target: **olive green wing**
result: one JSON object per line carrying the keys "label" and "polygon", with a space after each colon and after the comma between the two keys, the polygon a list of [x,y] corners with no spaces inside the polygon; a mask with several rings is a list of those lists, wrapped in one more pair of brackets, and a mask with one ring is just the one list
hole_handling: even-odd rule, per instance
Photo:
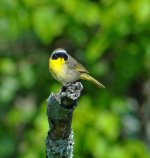
{"label": "olive green wing", "polygon": [[75,65],[75,70],[82,73],[89,73],[82,64],[78,63]]}
{"label": "olive green wing", "polygon": [[77,62],[74,58],[69,55],[69,61],[68,59],[67,63],[70,68],[82,73],[89,73],[83,65]]}

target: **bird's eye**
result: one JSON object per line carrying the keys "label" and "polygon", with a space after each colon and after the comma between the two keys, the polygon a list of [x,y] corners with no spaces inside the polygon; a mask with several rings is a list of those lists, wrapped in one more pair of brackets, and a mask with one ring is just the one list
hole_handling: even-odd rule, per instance
{"label": "bird's eye", "polygon": [[66,54],[64,54],[63,57],[65,61],[68,60],[68,55]]}
{"label": "bird's eye", "polygon": [[51,58],[54,60],[58,59],[57,58],[57,54],[54,53],[54,55],[53,53]]}

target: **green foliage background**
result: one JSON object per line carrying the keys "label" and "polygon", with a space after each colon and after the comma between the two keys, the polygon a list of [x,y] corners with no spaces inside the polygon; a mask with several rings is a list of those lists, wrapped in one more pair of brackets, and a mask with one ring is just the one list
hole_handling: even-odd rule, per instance
{"label": "green foliage background", "polygon": [[84,90],[74,114],[73,125],[75,141],[74,148],[74,158],[150,158],[150,140],[150,7],[150,0],[94,0],[38,0],[1,0],[0,3],[0,158],[41,158],[45,157],[45,140],[48,129],[48,125],[46,115],[46,100],[51,91],[58,92],[61,85],[53,79],[49,73],[48,66],[48,59],[53,50],[58,47],[64,47],[73,56],[86,66],[93,76],[99,80],[106,86],[106,90],[101,90],[92,85],[87,82],[83,81]]}

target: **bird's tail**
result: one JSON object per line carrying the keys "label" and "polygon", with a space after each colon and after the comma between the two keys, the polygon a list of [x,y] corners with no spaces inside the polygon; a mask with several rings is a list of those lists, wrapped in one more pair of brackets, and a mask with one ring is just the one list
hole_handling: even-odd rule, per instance
{"label": "bird's tail", "polygon": [[89,74],[85,73],[81,73],[81,79],[90,81],[96,85],[100,88],[105,88],[105,86],[91,76]]}

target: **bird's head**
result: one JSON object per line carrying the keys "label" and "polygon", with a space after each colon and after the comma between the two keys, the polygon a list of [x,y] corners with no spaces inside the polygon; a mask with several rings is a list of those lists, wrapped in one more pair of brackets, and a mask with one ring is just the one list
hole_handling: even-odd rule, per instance
{"label": "bird's head", "polygon": [[56,60],[61,58],[65,60],[65,61],[68,60],[68,55],[65,49],[59,48],[58,48],[54,50],[51,56],[52,61],[53,60]]}

